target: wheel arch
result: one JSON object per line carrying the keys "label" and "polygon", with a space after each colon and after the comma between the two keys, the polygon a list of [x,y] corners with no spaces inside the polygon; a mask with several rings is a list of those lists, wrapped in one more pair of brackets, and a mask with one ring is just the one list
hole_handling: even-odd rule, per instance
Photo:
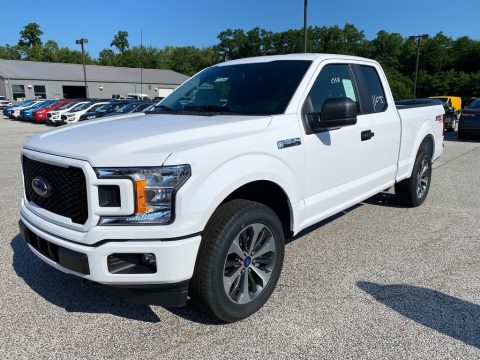
{"label": "wheel arch", "polygon": [[285,235],[290,235],[293,233],[294,223],[294,218],[292,205],[286,191],[279,185],[272,181],[266,180],[257,180],[245,184],[233,191],[222,201],[220,205],[235,199],[241,199],[259,202],[272,209],[278,216],[282,224]]}
{"label": "wheel arch", "polygon": [[434,138],[432,134],[427,134],[423,139],[420,144],[417,151],[417,155],[420,151],[424,150],[430,158],[433,163],[433,159],[435,152],[435,143]]}

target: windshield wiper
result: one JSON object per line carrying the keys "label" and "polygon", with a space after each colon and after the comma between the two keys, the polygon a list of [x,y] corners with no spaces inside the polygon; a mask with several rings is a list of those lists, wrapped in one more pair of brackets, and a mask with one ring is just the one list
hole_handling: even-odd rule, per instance
{"label": "windshield wiper", "polygon": [[166,112],[169,113],[174,113],[178,112],[178,111],[165,105],[157,105],[152,109],[144,113],[164,113]]}
{"label": "windshield wiper", "polygon": [[199,110],[205,112],[214,112],[223,113],[238,114],[240,113],[234,111],[229,108],[224,106],[212,105],[188,105],[184,106],[185,111],[186,110]]}

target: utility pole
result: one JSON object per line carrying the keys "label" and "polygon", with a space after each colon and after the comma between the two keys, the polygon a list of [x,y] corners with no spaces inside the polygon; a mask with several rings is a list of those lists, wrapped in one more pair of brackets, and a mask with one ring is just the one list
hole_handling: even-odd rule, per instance
{"label": "utility pole", "polygon": [[419,62],[420,52],[420,43],[422,39],[428,39],[429,35],[428,34],[424,34],[422,35],[417,35],[409,36],[409,40],[416,40],[417,42],[417,48],[416,67],[415,73],[414,86],[413,99],[416,99],[416,94],[418,75]]}
{"label": "utility pole", "polygon": [[76,44],[80,44],[81,45],[82,57],[83,69],[84,75],[85,93],[86,98],[88,98],[89,97],[88,92],[87,81],[86,74],[85,55],[84,48],[84,44],[88,43],[88,39],[84,38],[80,38],[82,39],[76,40]]}
{"label": "utility pole", "polygon": [[308,0],[304,0],[304,52],[307,53],[307,14]]}

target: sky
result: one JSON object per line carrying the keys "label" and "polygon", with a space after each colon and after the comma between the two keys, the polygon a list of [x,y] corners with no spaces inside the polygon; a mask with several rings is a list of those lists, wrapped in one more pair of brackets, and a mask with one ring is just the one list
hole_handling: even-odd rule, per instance
{"label": "sky", "polygon": [[[65,1],[51,0],[44,2],[40,1],[23,0],[19,2],[9,1],[2,2],[2,24],[0,34],[0,45],[17,44],[21,28],[29,22],[37,22],[43,31],[42,41],[50,39],[57,41],[60,46],[75,48],[75,39],[88,38],[86,49],[95,59],[103,48],[109,48],[114,35],[120,30],[128,31],[130,46],[140,45],[140,35],[143,31],[143,45],[162,48],[167,45],[204,47],[217,44],[217,35],[228,28],[249,30],[258,27],[275,32],[303,27],[303,0],[127,0],[95,0]],[[399,33],[405,36],[425,33],[433,35],[441,31],[454,39],[466,35],[474,39],[480,40],[480,27],[477,22],[480,11],[480,1],[476,0],[404,0],[400,1],[384,0],[308,0],[308,26],[343,26],[349,22],[365,32],[367,39],[373,39],[379,30]]]}

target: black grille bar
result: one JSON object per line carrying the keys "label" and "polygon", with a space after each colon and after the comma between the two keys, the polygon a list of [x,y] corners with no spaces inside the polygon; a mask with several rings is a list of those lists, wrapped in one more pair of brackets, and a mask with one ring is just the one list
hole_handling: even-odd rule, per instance
{"label": "black grille bar", "polygon": [[23,239],[41,254],[64,267],[79,273],[87,275],[90,274],[88,258],[86,254],[75,251],[59,246],[44,239],[34,233],[20,221],[19,224],[20,234]]}

